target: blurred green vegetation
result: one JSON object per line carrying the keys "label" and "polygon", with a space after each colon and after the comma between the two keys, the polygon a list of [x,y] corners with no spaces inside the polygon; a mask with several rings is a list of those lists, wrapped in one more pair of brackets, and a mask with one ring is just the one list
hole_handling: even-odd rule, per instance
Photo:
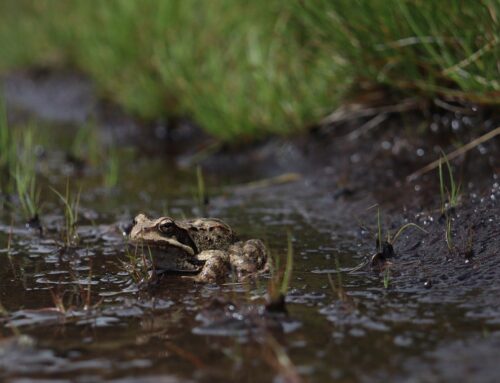
{"label": "blurred green vegetation", "polygon": [[76,67],[92,77],[103,96],[118,102],[131,112],[147,119],[176,115],[188,115],[210,133],[224,140],[253,138],[264,134],[294,132],[316,122],[338,106],[350,94],[363,92],[364,85],[381,85],[399,93],[427,97],[437,94],[480,103],[500,103],[499,62],[500,4],[498,0],[465,1],[459,0],[346,0],[268,1],[218,0],[205,1],[193,0],[93,0],[5,0],[0,3],[0,70],[39,65]]}

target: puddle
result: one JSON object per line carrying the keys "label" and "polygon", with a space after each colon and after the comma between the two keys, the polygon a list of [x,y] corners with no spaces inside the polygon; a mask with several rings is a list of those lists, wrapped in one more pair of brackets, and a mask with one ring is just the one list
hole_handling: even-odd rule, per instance
{"label": "puddle", "polygon": [[[474,258],[469,265],[459,258],[431,257],[424,238],[409,236],[396,248],[400,256],[384,282],[384,275],[367,268],[349,272],[373,254],[373,236],[357,224],[355,215],[374,204],[373,194],[333,198],[336,190],[326,190],[316,179],[306,176],[291,183],[260,188],[232,187],[251,180],[228,180],[207,172],[205,181],[210,192],[209,206],[197,206],[197,177],[194,169],[179,169],[162,155],[144,155],[125,145],[118,150],[119,181],[108,189],[95,166],[81,172],[70,163],[65,154],[77,131],[72,126],[44,126],[39,132],[44,155],[37,159],[45,204],[41,218],[44,234],[26,228],[19,213],[5,208],[0,212],[0,301],[2,305],[0,351],[0,380],[9,382],[48,381],[102,381],[125,382],[233,381],[245,376],[254,381],[271,381],[280,375],[280,364],[289,359],[292,367],[305,381],[467,381],[495,381],[499,369],[493,360],[498,355],[500,292],[498,258]],[[294,252],[294,268],[286,300],[287,314],[271,315],[264,310],[269,277],[263,276],[255,284],[197,285],[173,275],[151,289],[140,289],[122,264],[127,260],[122,232],[136,213],[145,212],[151,215],[199,216],[205,208],[208,214],[226,220],[243,238],[261,238],[275,255],[286,256],[289,232]],[[64,225],[63,206],[47,185],[62,191],[69,176],[72,189],[81,188],[80,217],[77,232],[79,242],[76,248],[65,248],[61,232]],[[476,208],[491,226],[498,218],[498,208],[491,199]],[[342,273],[338,280],[336,258]],[[498,224],[488,235],[498,234]],[[413,257],[417,248],[423,251],[417,258]],[[492,190],[491,195],[498,199],[498,190]],[[448,272],[452,264],[456,273]]]}

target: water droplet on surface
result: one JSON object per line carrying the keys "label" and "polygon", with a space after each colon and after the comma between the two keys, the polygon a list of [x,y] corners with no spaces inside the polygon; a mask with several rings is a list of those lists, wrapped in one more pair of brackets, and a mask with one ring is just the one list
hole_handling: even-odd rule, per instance
{"label": "water droplet on surface", "polygon": [[407,347],[411,345],[412,345],[413,341],[412,339],[406,336],[397,335],[394,339],[394,344],[401,347]]}
{"label": "water droplet on surface", "polygon": [[361,159],[359,154],[355,154],[351,155],[350,159],[352,163],[358,163],[360,160]]}

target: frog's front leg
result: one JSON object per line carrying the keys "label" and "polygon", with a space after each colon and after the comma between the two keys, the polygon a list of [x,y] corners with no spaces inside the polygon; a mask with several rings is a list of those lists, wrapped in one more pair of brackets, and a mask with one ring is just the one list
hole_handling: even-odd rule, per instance
{"label": "frog's front leg", "polygon": [[197,257],[200,261],[205,261],[205,262],[199,274],[195,277],[195,281],[199,282],[208,283],[214,283],[224,279],[228,272],[230,267],[229,256],[226,252],[218,250],[205,250],[198,254]]}

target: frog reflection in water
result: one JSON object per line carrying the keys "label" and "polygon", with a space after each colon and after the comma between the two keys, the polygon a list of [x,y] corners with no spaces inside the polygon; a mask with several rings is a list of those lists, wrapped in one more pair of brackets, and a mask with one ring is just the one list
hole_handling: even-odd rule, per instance
{"label": "frog reflection in water", "polygon": [[257,239],[252,239],[245,241],[237,241],[235,233],[228,225],[219,219],[209,218],[204,218],[173,220],[169,217],[162,217],[152,220],[142,213],[135,217],[129,236],[130,241],[137,246],[142,247],[144,252],[150,250],[155,270],[162,272],[176,272],[186,274],[192,274],[195,280],[201,282],[215,282],[223,280],[230,272],[234,272],[240,278],[268,270],[268,260],[267,251],[262,241]]}

